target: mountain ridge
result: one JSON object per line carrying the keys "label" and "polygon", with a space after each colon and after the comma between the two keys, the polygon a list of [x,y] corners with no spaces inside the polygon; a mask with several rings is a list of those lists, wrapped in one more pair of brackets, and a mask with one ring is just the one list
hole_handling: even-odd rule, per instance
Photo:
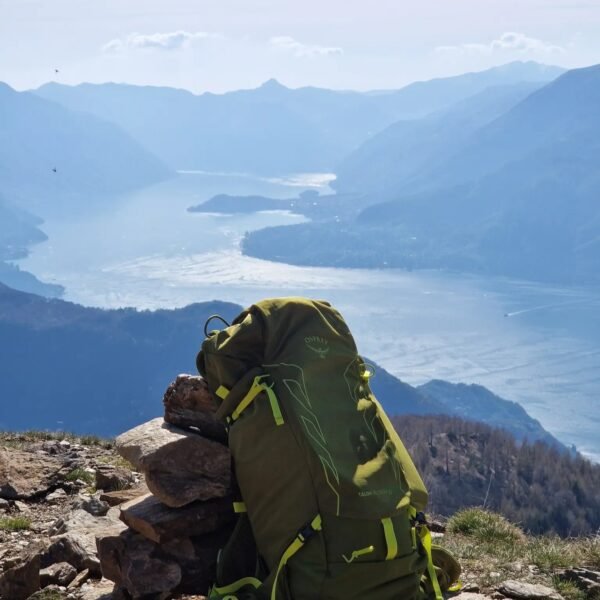
{"label": "mountain ridge", "polygon": [[512,63],[500,70],[494,69],[425,82],[387,93],[372,94],[354,91],[340,91],[314,87],[288,88],[271,79],[257,88],[220,94],[206,93],[196,95],[189,91],[153,86],[136,86],[120,84],[83,84],[73,87],[52,83],[38,88],[34,93],[73,109],[90,112],[117,124],[173,169],[240,172],[248,172],[261,175],[279,175],[297,172],[327,172],[333,169],[342,157],[372,135],[397,120],[437,110],[481,91],[493,83],[521,81],[524,76],[549,80],[563,70],[557,67],[544,67],[537,64]]}
{"label": "mountain ridge", "polygon": [[159,181],[171,174],[165,166],[116,125],[92,115],[71,110],[55,102],[29,92],[17,92],[5,84],[0,90],[0,109],[5,117],[0,124],[0,162],[3,172],[2,192],[12,203],[46,217],[47,212],[70,212],[91,205],[94,198],[103,198]]}
{"label": "mountain ridge", "polygon": [[[160,389],[175,373],[195,370],[194,359],[203,338],[202,327],[209,315],[217,313],[230,320],[242,310],[238,305],[216,301],[193,304],[182,309],[150,311],[130,309],[107,310],[87,307],[57,299],[51,299],[13,290],[0,283],[0,334],[5,341],[0,347],[0,377],[6,397],[17,397],[30,408],[23,414],[5,404],[0,412],[0,429],[37,428],[57,428],[53,424],[58,418],[67,430],[104,435],[112,435],[154,415],[157,407],[147,405],[145,399],[150,391]],[[374,392],[390,415],[452,413],[451,403],[405,383],[378,366],[372,383]],[[529,432],[531,440],[541,440],[564,451],[564,447],[522,409],[519,413],[512,409],[516,421],[511,425],[506,418],[502,425],[520,440],[526,439],[522,432]],[[471,418],[494,425],[497,415],[506,414],[514,404],[487,392],[489,415],[484,408],[473,409]],[[28,388],[25,396],[21,385],[33,364],[38,378],[44,381],[44,389]],[[59,404],[48,405],[47,398],[61,399]],[[93,382],[91,386],[87,371],[93,366]],[[114,411],[109,423],[106,416],[109,409]],[[81,402],[84,397],[91,402],[89,406]]]}
{"label": "mountain ridge", "polygon": [[[600,158],[600,115],[595,107],[600,103],[600,65],[569,72],[531,94],[505,113],[472,133],[464,143],[459,144],[455,154],[420,170],[417,176],[410,175],[402,182],[391,179],[393,186],[383,194],[373,194],[370,204],[356,216],[340,222],[307,223],[249,233],[243,241],[243,251],[252,256],[303,265],[449,270],[564,284],[594,285],[600,282],[600,209],[596,201],[600,190],[600,178],[596,167]],[[277,246],[277,257],[268,249]]]}

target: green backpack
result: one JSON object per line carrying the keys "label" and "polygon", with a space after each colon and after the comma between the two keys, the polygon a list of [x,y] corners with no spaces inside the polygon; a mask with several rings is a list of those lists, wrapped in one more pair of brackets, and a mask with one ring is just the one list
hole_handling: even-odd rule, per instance
{"label": "green backpack", "polygon": [[328,302],[289,297],[265,300],[246,309],[225,329],[208,333],[197,359],[198,369],[220,404],[217,416],[226,420],[235,477],[240,494],[233,506],[240,514],[234,533],[218,559],[216,582],[208,597],[230,600],[248,598],[279,600],[346,600],[372,598],[380,600],[418,600],[429,597],[441,600],[442,594],[432,559],[432,541],[423,514],[428,496],[422,480],[401,440],[368,385],[372,372],[357,353],[355,342],[342,317]]}

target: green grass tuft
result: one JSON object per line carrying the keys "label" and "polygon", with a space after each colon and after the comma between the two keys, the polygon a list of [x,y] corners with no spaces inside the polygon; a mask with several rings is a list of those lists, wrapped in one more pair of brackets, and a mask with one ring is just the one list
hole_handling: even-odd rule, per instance
{"label": "green grass tuft", "polygon": [[595,536],[585,538],[582,540],[578,540],[578,544],[583,560],[582,564],[583,564],[597,570],[600,569],[600,533]]}
{"label": "green grass tuft", "polygon": [[588,567],[594,569],[600,568],[600,536],[569,538],[562,538],[556,535],[537,536],[524,534],[521,529],[509,522],[501,516],[481,509],[468,509],[459,512],[448,520],[447,532],[440,544],[454,554],[466,571],[476,578],[478,584],[489,591],[494,589],[499,580],[510,578],[519,579],[524,569],[529,565],[535,565],[538,569],[536,581],[553,587],[559,591],[566,600],[590,600],[572,583],[560,581],[556,575],[560,569],[572,567]]}
{"label": "green grass tuft", "polygon": [[557,591],[562,595],[565,600],[588,600],[586,592],[578,588],[575,584],[571,582],[561,581],[557,578],[554,578],[554,586]]}
{"label": "green grass tuft", "polygon": [[524,534],[518,527],[509,522],[501,515],[477,508],[470,508],[457,512],[448,522],[448,531],[470,537],[482,543],[489,543],[512,544],[524,541]]}
{"label": "green grass tuft", "polygon": [[28,530],[31,526],[31,521],[28,517],[19,516],[17,517],[10,517],[0,518],[0,530],[9,531],[13,532],[16,531]]}
{"label": "green grass tuft", "polygon": [[528,562],[537,566],[543,571],[548,572],[558,568],[564,568],[574,565],[577,559],[576,550],[567,540],[562,539],[557,536],[541,536],[528,539],[526,554]]}
{"label": "green grass tuft", "polygon": [[79,480],[83,481],[88,484],[93,484],[95,481],[95,476],[91,473],[82,468],[78,467],[69,472],[66,476],[65,479],[72,482]]}
{"label": "green grass tuft", "polygon": [[64,594],[56,590],[43,589],[35,593],[31,598],[33,600],[63,600],[67,597]]}

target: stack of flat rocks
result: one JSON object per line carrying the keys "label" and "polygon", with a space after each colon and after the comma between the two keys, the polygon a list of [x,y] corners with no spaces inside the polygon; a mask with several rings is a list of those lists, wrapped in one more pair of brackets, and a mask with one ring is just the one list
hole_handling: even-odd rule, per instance
{"label": "stack of flat rocks", "polygon": [[165,415],[143,424],[119,436],[115,442],[118,453],[144,475],[148,493],[120,505],[121,531],[97,538],[97,547],[103,576],[112,581],[123,598],[160,600],[176,593],[205,595],[214,578],[217,552],[230,535],[234,518],[232,507],[230,458],[224,426],[215,419],[216,405],[203,378],[180,374],[164,395]]}

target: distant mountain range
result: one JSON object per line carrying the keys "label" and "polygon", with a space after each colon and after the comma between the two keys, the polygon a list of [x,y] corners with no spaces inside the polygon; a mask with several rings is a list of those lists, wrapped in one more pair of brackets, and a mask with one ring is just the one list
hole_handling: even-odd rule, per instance
{"label": "distant mountain range", "polygon": [[525,82],[549,82],[560,74],[562,69],[531,62],[517,62],[480,72],[416,83],[399,90],[371,92],[336,91],[309,87],[290,90],[272,79],[255,90],[242,90],[219,95],[207,93],[198,96],[183,90],[115,84],[84,84],[72,87],[51,83],[34,91],[39,97],[57,102],[71,110],[82,111],[116,124],[172,169],[236,172],[276,175],[298,172],[330,172],[348,154],[368,139],[399,119],[411,119],[444,109],[492,86],[510,85]]}
{"label": "distant mountain range", "polygon": [[[240,312],[241,307],[216,301],[195,304],[182,309],[151,312],[131,309],[113,310],[96,309],[16,291],[0,284],[0,378],[4,400],[0,405],[0,430],[25,429],[57,429],[105,435],[113,435],[161,413],[162,394],[171,380],[180,372],[195,372],[195,357],[203,337],[202,329],[207,316],[217,313],[230,320]],[[415,388],[397,379],[378,366],[372,382],[374,392],[391,415],[444,413],[484,422],[510,431],[518,440],[541,441],[565,449],[517,404],[501,399],[480,386],[458,386],[445,382],[432,382],[420,388]]]}
{"label": "distant mountain range", "polygon": [[340,192],[360,193],[383,199],[395,197],[423,172],[453,156],[460,147],[468,141],[474,132],[498,118],[546,83],[540,82],[521,82],[512,84],[490,87],[445,109],[419,119],[397,121],[370,139],[346,157],[336,169],[337,178],[333,185]]}
{"label": "distant mountain range", "polygon": [[112,195],[156,182],[169,176],[171,171],[116,125],[93,115],[71,110],[29,92],[18,92],[0,82],[0,192],[11,202],[43,216],[56,212],[65,213],[89,208],[95,199]]}
{"label": "distant mountain range", "polygon": [[374,138],[342,164],[338,189],[370,198],[370,205],[354,219],[291,226],[285,231],[275,228],[249,235],[244,243],[245,252],[263,258],[270,258],[269,247],[277,249],[277,259],[298,264],[376,267],[443,268],[565,283],[600,283],[600,174],[600,65],[567,72],[554,81],[527,95],[527,86],[504,87],[497,96],[491,89],[443,113],[412,123],[397,123]]}
{"label": "distant mountain range", "polygon": [[[378,148],[382,139],[400,133],[406,151],[403,169],[428,162],[431,153],[421,141],[434,130],[442,139],[436,146],[449,147],[530,91],[557,77],[563,69],[532,63],[517,62],[484,71],[411,84],[402,89],[359,93],[312,88],[289,89],[272,80],[254,90],[197,96],[182,90],[116,84],[68,86],[48,84],[33,92],[18,92],[0,83],[0,193],[10,205],[42,217],[71,215],[75,212],[111,209],[120,194],[170,177],[176,168],[277,174],[298,171],[329,171],[356,148],[360,148],[345,161],[338,187],[341,193],[324,201],[296,202],[293,207],[315,220],[347,218],[380,199],[381,184],[390,177],[369,177],[368,165],[378,163],[377,150],[373,156],[362,148]],[[0,260],[24,255],[27,246],[44,239],[40,220],[12,210],[0,226]],[[54,295],[60,293],[59,286],[45,286],[30,275],[5,262],[0,262],[0,280],[23,290]],[[367,190],[356,184],[355,176],[365,180]],[[359,193],[345,193],[345,186],[356,187]],[[384,166],[384,171],[399,174],[398,168]],[[391,156],[384,144],[383,156]]]}

